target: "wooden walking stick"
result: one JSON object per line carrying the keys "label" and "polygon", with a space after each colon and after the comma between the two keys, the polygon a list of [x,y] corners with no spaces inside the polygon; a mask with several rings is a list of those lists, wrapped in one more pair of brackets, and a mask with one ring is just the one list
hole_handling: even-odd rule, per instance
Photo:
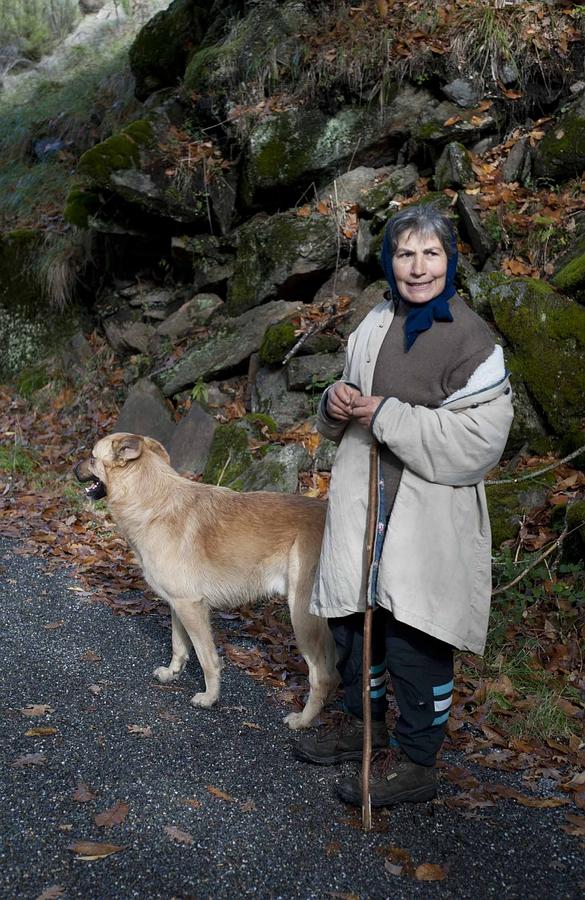
{"label": "wooden walking stick", "polygon": [[[362,823],[364,831],[368,831],[372,828],[369,783],[372,746],[371,706],[370,697],[370,674],[372,650],[372,624],[375,601],[368,588],[366,595],[366,607],[364,623],[362,667],[363,746],[361,784],[362,788]],[[375,551],[378,505],[377,501],[378,489],[378,444],[374,438],[370,451],[369,489],[366,552],[367,559],[368,585]]]}

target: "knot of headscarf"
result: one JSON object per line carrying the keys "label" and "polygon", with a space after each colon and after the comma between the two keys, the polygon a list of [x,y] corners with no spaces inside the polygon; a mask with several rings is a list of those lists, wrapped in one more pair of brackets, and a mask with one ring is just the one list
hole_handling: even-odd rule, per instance
{"label": "knot of headscarf", "polygon": [[[419,335],[430,328],[434,321],[452,322],[453,318],[449,306],[449,299],[455,294],[456,289],[454,284],[458,258],[455,233],[452,232],[452,253],[448,259],[445,287],[439,295],[424,303],[418,304],[411,304],[404,324],[406,351],[410,349]],[[393,254],[388,229],[386,229],[382,246],[380,261],[394,299],[408,302],[399,293],[392,265]]]}

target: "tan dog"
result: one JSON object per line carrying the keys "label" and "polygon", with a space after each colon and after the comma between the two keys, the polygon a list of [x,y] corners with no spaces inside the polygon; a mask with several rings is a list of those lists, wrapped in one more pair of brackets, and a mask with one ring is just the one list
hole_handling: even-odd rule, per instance
{"label": "tan dog", "polygon": [[205,692],[195,694],[191,701],[195,706],[208,707],[217,701],[220,691],[220,661],[214,645],[209,618],[209,609],[232,608],[275,594],[287,595],[296,641],[308,665],[310,693],[302,713],[291,713],[284,719],[293,730],[310,725],[338,680],[335,664],[335,647],[326,620],[309,614],[309,600],[320,552],[326,508],[324,502],[294,495],[265,492],[238,493],[229,489],[191,482],[171,469],[168,454],[161,444],[151,438],[119,432],[96,442],[90,459],[79,463],[74,472],[81,482],[91,482],[85,493],[94,500],[106,496],[112,517],[138,557],[146,581],[172,608],[172,657],[169,665],[156,668],[153,674],[163,684],[176,679],[185,668],[192,643],[205,677]]}

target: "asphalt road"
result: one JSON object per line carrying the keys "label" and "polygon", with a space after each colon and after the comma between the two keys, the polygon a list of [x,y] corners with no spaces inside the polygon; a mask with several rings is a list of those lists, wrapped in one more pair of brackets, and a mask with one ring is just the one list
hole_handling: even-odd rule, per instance
{"label": "asphalt road", "polygon": [[[47,572],[45,562],[17,555],[14,543],[0,539],[0,596],[3,662],[0,672],[0,708],[2,717],[0,897],[5,898],[189,898],[221,900],[236,898],[300,898],[304,900],[381,900],[385,898],[578,898],[584,894],[585,872],[582,843],[562,830],[566,809],[530,809],[504,799],[488,809],[456,812],[439,801],[374,813],[375,830],[366,835],[359,829],[359,817],[334,797],[333,782],[352,765],[323,769],[295,762],[290,751],[291,732],[281,723],[286,710],[273,692],[226,662],[221,702],[213,710],[195,710],[188,699],[202,684],[200,669],[192,661],[176,687],[157,686],[150,676],[155,665],[168,662],[169,632],[155,616],[120,617],[83,595],[70,572]],[[387,851],[392,846],[408,851],[415,866],[428,862],[449,868],[442,882],[424,882],[391,873]],[[82,860],[70,847],[81,841],[105,842],[124,848],[100,860]],[[95,816],[126,803],[125,819],[110,827],[96,825]],[[21,712],[29,705],[50,707],[40,716],[26,716]],[[34,728],[56,729],[51,735],[25,735]],[[92,789],[88,799],[81,801],[79,784]],[[442,781],[441,797],[458,790]],[[508,776],[506,782],[525,790],[519,778]],[[476,770],[481,779],[496,774]]]}

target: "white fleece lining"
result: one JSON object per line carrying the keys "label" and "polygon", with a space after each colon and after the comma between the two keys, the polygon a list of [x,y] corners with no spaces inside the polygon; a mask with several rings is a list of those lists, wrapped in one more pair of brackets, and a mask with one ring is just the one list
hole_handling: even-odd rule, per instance
{"label": "white fleece lining", "polygon": [[485,389],[492,386],[500,381],[505,377],[506,373],[503,351],[502,347],[496,344],[493,352],[485,361],[478,366],[476,370],[472,373],[464,387],[456,391],[443,401],[442,405],[449,403]]}

